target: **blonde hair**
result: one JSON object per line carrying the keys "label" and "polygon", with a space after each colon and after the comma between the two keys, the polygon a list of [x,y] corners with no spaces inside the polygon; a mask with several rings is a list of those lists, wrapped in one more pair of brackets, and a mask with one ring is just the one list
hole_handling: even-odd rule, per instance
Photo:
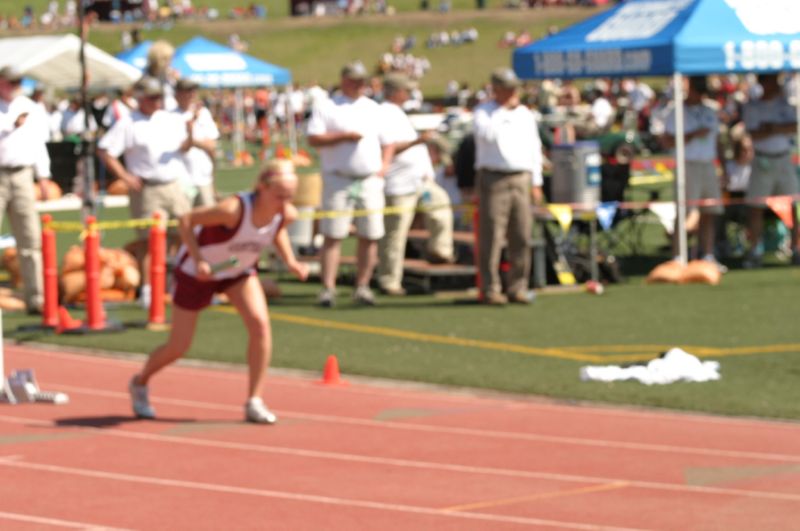
{"label": "blonde hair", "polygon": [[297,180],[297,177],[293,161],[288,159],[277,158],[271,160],[265,164],[259,174],[258,183],[262,183],[268,185],[276,182],[285,181]]}
{"label": "blonde hair", "polygon": [[147,54],[147,72],[154,76],[159,77],[164,75],[169,67],[173,57],[175,49],[167,40],[157,40],[152,45]]}

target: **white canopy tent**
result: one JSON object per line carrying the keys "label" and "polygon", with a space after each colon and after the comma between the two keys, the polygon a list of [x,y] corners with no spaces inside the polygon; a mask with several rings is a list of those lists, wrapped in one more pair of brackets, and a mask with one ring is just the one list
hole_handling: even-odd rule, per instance
{"label": "white canopy tent", "polygon": [[[71,34],[66,35],[14,37],[0,39],[0,67],[11,66],[21,73],[42,83],[47,86],[59,89],[77,89],[81,87],[81,70],[79,56],[81,41],[78,36]],[[90,44],[85,43],[85,54],[89,89],[103,89],[127,86],[136,81],[142,75],[139,70]]]}

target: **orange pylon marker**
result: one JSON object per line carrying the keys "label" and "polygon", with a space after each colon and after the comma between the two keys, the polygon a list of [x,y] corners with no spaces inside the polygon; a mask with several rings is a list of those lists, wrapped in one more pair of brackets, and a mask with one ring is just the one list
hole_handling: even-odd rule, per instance
{"label": "orange pylon marker", "polygon": [[65,306],[58,306],[58,323],[56,331],[59,335],[65,331],[73,330],[81,327],[83,324],[82,320],[72,318]]}
{"label": "orange pylon marker", "polygon": [[335,386],[347,385],[347,382],[341,379],[339,369],[338,360],[335,355],[329,355],[326,362],[323,372],[323,379],[317,383],[324,385]]}

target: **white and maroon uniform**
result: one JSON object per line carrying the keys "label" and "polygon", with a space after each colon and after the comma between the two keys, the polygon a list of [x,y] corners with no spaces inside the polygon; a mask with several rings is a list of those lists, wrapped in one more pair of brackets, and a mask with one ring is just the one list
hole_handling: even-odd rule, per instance
{"label": "white and maroon uniform", "polygon": [[229,261],[234,258],[238,260],[236,264],[213,273],[211,280],[203,281],[196,279],[196,264],[185,245],[179,250],[177,266],[175,272],[174,304],[189,310],[199,310],[210,304],[214,293],[222,292],[242,279],[255,273],[255,267],[263,250],[273,244],[276,235],[284,224],[284,213],[277,213],[269,223],[261,227],[255,226],[252,220],[254,193],[242,193],[237,196],[242,206],[242,215],[236,227],[230,228],[221,225],[196,227],[195,233],[202,258],[212,266]]}

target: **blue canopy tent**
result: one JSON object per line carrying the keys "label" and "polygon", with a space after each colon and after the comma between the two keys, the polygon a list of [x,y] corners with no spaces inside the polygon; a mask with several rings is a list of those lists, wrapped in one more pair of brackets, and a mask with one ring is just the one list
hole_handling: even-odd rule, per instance
{"label": "blue canopy tent", "polygon": [[141,42],[134,46],[116,55],[116,58],[133,66],[140,70],[144,70],[147,65],[147,59],[148,53],[152,45],[152,41],[147,40]]}
{"label": "blue canopy tent", "polygon": [[184,77],[191,79],[206,88],[236,88],[266,86],[284,86],[291,83],[292,78],[289,70],[236,51],[228,47],[199,36],[188,41],[176,49],[171,66]]}
{"label": "blue canopy tent", "polygon": [[[171,65],[181,76],[192,80],[205,88],[237,88],[235,95],[236,107],[236,125],[234,137],[234,149],[238,154],[243,150],[244,142],[242,128],[243,120],[243,100],[241,88],[267,86],[289,86],[292,81],[291,72],[287,69],[274,65],[199,36],[191,39],[176,49]],[[295,151],[296,141],[294,131],[290,130],[292,151]]]}
{"label": "blue canopy tent", "polygon": [[[629,0],[612,9],[515,51],[513,55],[513,66],[518,75],[525,79],[634,76],[674,76],[675,101],[683,101],[682,75],[755,72],[768,73],[800,69],[800,0]],[[683,133],[683,105],[676,105],[676,159],[677,165],[676,198],[681,259],[685,261],[688,256],[685,229],[685,145]]]}

